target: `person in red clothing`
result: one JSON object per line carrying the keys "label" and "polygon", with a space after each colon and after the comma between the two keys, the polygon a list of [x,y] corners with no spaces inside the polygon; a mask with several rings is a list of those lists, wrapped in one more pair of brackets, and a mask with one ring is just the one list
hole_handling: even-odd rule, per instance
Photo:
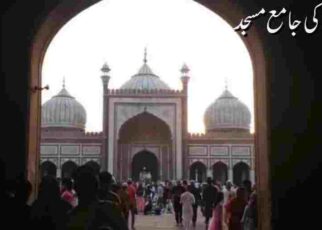
{"label": "person in red clothing", "polygon": [[135,215],[137,214],[136,197],[136,189],[133,184],[131,180],[128,180],[128,193],[130,200],[130,205],[131,221],[131,229],[136,229],[134,228],[135,222]]}
{"label": "person in red clothing", "polygon": [[62,185],[61,198],[69,203],[73,208],[76,207],[77,203],[77,201],[74,193],[73,192],[73,183],[71,179],[69,178],[64,178],[62,182]]}
{"label": "person in red clothing", "polygon": [[226,207],[226,211],[228,216],[228,229],[231,230],[243,230],[241,220],[243,216],[244,210],[247,203],[245,199],[245,189],[243,188],[238,188],[236,193],[236,197],[231,200],[227,205]]}

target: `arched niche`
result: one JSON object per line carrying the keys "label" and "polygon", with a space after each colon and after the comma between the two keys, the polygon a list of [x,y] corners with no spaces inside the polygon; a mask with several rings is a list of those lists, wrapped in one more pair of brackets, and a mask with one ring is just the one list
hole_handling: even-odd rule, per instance
{"label": "arched niche", "polygon": [[244,162],[240,162],[236,164],[235,164],[233,168],[233,183],[238,186],[241,186],[243,181],[246,180],[250,180],[250,169],[249,165],[248,165]]}
{"label": "arched niche", "polygon": [[190,173],[190,177],[188,177],[192,180],[200,182],[200,183],[205,181],[206,179],[206,177],[207,169],[205,164],[199,161],[197,161],[191,164],[189,169]]}
{"label": "arched niche", "polygon": [[219,161],[214,164],[213,163],[212,169],[213,175],[213,179],[215,182],[218,181],[222,184],[225,184],[228,178],[228,168],[226,164],[220,161]]}
{"label": "arched niche", "polygon": [[146,173],[151,175],[151,180],[155,182],[160,179],[159,164],[159,162],[156,156],[152,153],[148,151],[142,151],[136,154],[135,154],[132,160],[131,167],[131,179],[134,181],[139,181],[143,179],[141,174],[145,171]]}
{"label": "arched niche", "polygon": [[164,141],[168,142],[171,141],[171,133],[168,125],[162,120],[158,117],[148,112],[143,112],[133,117],[128,120],[121,126],[118,139],[119,143],[140,142],[151,142],[149,143],[156,142]]}

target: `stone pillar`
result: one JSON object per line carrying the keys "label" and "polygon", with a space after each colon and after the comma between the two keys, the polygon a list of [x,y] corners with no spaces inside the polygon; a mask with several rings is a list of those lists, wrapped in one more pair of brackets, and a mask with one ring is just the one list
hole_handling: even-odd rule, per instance
{"label": "stone pillar", "polygon": [[233,182],[233,169],[231,168],[229,168],[228,173],[228,180],[231,182]]}
{"label": "stone pillar", "polygon": [[212,170],[213,169],[209,168],[207,170],[207,177],[211,177],[212,179]]}
{"label": "stone pillar", "polygon": [[250,179],[253,185],[255,182],[255,172],[252,168],[252,170],[250,170]]}
{"label": "stone pillar", "polygon": [[56,178],[61,178],[62,174],[61,176],[61,168],[57,168],[56,173]]}

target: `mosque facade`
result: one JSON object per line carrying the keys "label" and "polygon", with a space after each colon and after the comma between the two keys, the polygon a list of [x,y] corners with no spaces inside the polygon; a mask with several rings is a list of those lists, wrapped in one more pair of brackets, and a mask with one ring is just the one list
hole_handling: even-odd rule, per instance
{"label": "mosque facade", "polygon": [[152,180],[163,180],[190,179],[202,181],[209,176],[222,182],[229,180],[236,184],[240,184],[242,180],[247,179],[255,182],[254,165],[254,135],[250,133],[251,114],[248,108],[226,88],[219,97],[205,111],[204,119],[206,130],[205,134],[192,134],[187,131],[189,68],[185,65],[181,68],[182,90],[173,90],[158,76],[153,73],[145,58],[143,64],[137,73],[133,76],[118,89],[109,89],[109,68],[106,64],[102,67],[103,103],[103,111],[102,132],[94,133],[85,132],[86,118],[86,110],[67,90],[64,85],[59,93],[43,104],[42,109],[40,160],[42,173],[63,177],[72,176],[73,171],[80,165],[89,164],[97,173],[101,170],[108,170],[119,180],[126,180],[130,178],[139,181],[142,171],[150,173]]}

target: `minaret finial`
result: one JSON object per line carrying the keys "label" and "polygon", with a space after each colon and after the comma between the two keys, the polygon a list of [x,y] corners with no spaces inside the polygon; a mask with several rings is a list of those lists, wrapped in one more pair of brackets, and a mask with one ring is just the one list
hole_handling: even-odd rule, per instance
{"label": "minaret finial", "polygon": [[65,77],[63,77],[63,84],[62,85],[64,90],[65,88]]}
{"label": "minaret finial", "polygon": [[181,73],[185,75],[186,74],[190,71],[189,67],[185,64],[187,63],[184,63],[180,71],[181,71]]}
{"label": "minaret finial", "polygon": [[225,90],[228,90],[228,80],[226,76],[225,81]]}
{"label": "minaret finial", "polygon": [[147,49],[145,46],[144,53],[144,59],[143,60],[145,65],[147,62]]}

